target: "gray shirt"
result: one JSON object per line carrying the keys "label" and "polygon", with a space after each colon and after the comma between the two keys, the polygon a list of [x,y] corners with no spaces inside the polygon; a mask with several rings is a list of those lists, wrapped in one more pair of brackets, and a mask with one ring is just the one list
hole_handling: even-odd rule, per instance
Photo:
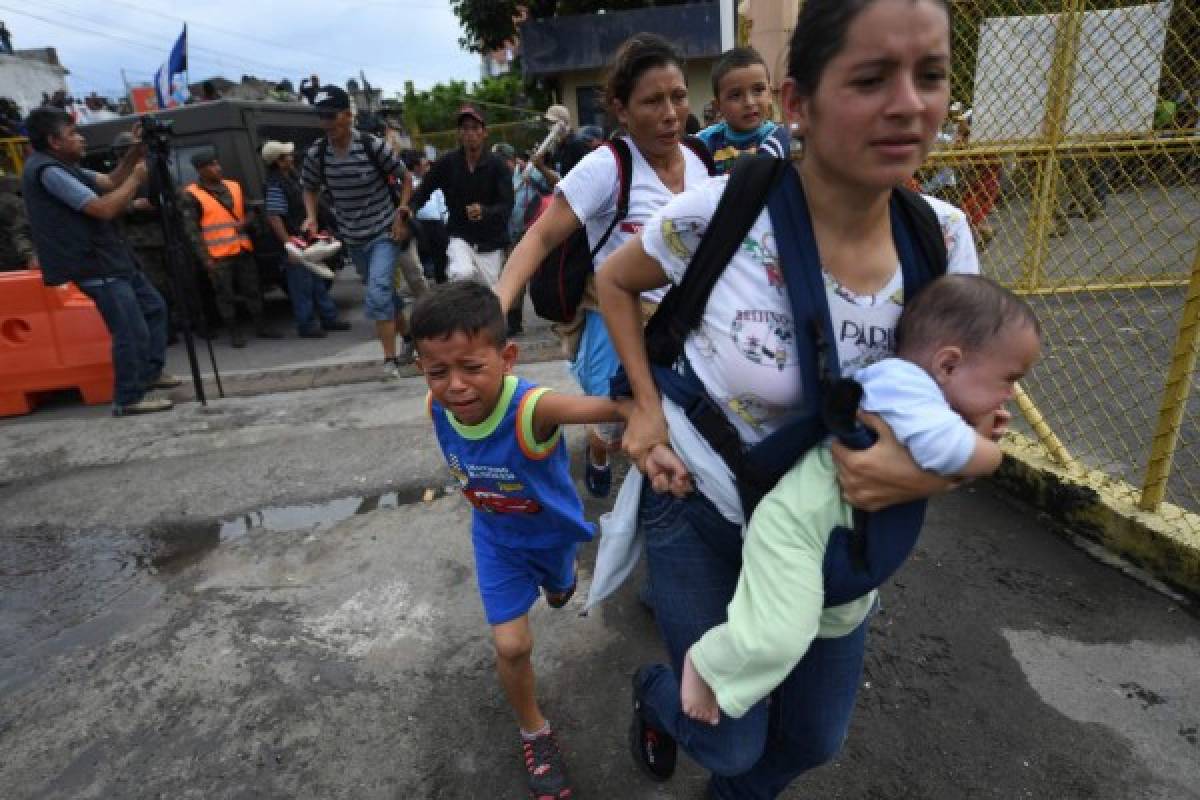
{"label": "gray shirt", "polygon": [[[92,200],[97,198],[97,194],[64,169],[59,167],[51,167],[44,170],[41,175],[41,182],[47,191],[74,211],[80,212]],[[79,169],[94,180],[99,176],[96,172],[81,167]]]}
{"label": "gray shirt", "polygon": [[[399,182],[407,174],[403,163],[383,140],[355,131],[350,146],[345,153],[337,153],[327,139],[318,140],[308,149],[300,175],[305,190],[318,191],[323,187],[330,191],[340,236],[349,245],[362,245],[390,232],[395,213],[392,189],[384,176],[392,176]],[[321,164],[322,158],[318,148],[324,142],[324,169],[322,174]]]}

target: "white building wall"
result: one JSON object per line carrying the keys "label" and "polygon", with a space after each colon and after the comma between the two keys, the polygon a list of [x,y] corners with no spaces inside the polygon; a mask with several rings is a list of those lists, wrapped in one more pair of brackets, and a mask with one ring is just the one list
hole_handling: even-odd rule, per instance
{"label": "white building wall", "polygon": [[59,90],[67,91],[66,75],[67,71],[63,67],[51,65],[43,62],[0,53],[0,96],[9,97],[17,103],[23,116],[41,104],[43,92],[50,95]]}

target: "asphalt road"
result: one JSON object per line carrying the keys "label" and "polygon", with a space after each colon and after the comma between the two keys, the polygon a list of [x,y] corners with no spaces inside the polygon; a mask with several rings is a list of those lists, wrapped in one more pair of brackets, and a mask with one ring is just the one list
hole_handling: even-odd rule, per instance
{"label": "asphalt road", "polygon": [[[235,399],[152,417],[114,421],[94,409],[59,410],[0,425],[0,793],[6,798],[524,798],[514,724],[501,699],[473,580],[465,501],[440,491],[426,504],[424,490],[447,484],[423,412],[424,387],[414,379],[391,388],[367,384]],[[1118,800],[1200,799],[1200,622],[1192,610],[1078,549],[1038,514],[984,482],[934,502],[919,551],[883,593],[883,609],[873,620],[865,678],[850,738],[839,760],[796,783],[787,798],[1079,798]],[[628,675],[637,664],[661,657],[652,621],[630,585],[588,618],[539,606],[534,611],[539,692],[562,736],[580,798],[699,798],[705,776],[689,762],[663,787],[645,783],[627,755]],[[523,369],[533,379],[566,386],[562,363]]]}

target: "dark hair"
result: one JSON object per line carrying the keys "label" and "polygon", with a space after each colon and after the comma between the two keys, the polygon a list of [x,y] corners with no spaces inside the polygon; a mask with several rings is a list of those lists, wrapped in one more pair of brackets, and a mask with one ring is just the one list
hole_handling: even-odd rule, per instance
{"label": "dark hair", "polygon": [[942,276],[927,286],[905,305],[896,332],[898,356],[913,358],[947,344],[959,346],[968,351],[980,349],[1004,329],[1013,326],[1031,326],[1040,339],[1041,326],[1031,307],[1021,298],[988,278],[976,275],[957,274]]}
{"label": "dark hair", "polygon": [[49,137],[60,135],[65,128],[73,124],[73,120],[65,110],[55,107],[43,106],[33,110],[26,119],[24,123],[32,148],[37,151],[44,152],[49,149]]}
{"label": "dark hair", "polygon": [[648,70],[661,67],[675,66],[683,70],[684,62],[678,50],[666,38],[650,33],[638,33],[625,40],[618,49],[606,78],[605,99],[611,105],[615,100],[627,105],[640,77]]}
{"label": "dark hair", "polygon": [[[854,20],[877,0],[806,0],[799,14],[789,47],[788,76],[795,81],[802,95],[809,96],[815,94],[820,78],[829,62],[843,49],[848,29]],[[928,0],[940,5],[950,13],[946,0]],[[912,0],[913,4],[921,0]]]}
{"label": "dark hair", "polygon": [[415,303],[410,320],[410,335],[417,344],[424,340],[446,339],[456,333],[472,336],[483,333],[499,348],[507,341],[506,322],[498,297],[489,287],[475,281],[454,281],[433,287]]}
{"label": "dark hair", "polygon": [[407,170],[411,171],[415,170],[426,157],[424,153],[415,149],[409,148],[401,150],[400,157]]}
{"label": "dark hair", "polygon": [[769,77],[769,70],[765,61],[759,52],[753,47],[746,46],[744,47],[736,47],[724,53],[712,68],[711,78],[714,97],[719,98],[719,88],[720,82],[730,71],[755,65],[762,65]]}
{"label": "dark hair", "polygon": [[694,113],[689,113],[689,114],[685,123],[685,133],[688,135],[696,135],[701,129],[701,125],[699,120]]}

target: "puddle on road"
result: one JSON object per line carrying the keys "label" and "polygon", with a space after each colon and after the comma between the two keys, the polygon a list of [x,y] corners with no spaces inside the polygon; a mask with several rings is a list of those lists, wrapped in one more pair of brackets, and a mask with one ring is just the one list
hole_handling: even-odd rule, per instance
{"label": "puddle on road", "polygon": [[[240,538],[253,531],[284,532],[302,531],[317,532],[325,531],[352,517],[380,510],[395,509],[424,500],[426,490],[418,488],[404,491],[395,491],[367,496],[350,496],[338,498],[323,503],[270,507],[251,511],[220,523],[219,536],[220,541]],[[436,497],[444,496],[446,490],[440,489],[434,491]]]}

